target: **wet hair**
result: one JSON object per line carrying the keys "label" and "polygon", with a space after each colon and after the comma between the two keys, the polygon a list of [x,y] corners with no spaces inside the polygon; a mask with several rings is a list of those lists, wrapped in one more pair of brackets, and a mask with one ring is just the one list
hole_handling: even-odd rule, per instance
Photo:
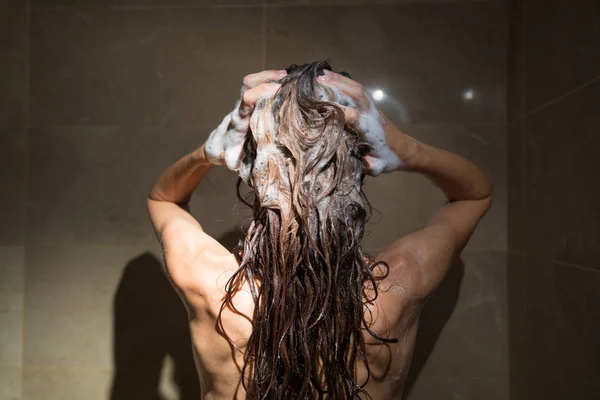
{"label": "wet hair", "polygon": [[[244,146],[246,154],[239,172],[238,195],[253,211],[253,219],[244,237],[233,251],[240,266],[226,284],[224,297],[216,325],[233,347],[237,347],[224,331],[221,314],[226,307],[239,314],[231,300],[247,281],[255,305],[252,319],[253,329],[246,346],[242,371],[242,384],[250,396],[260,399],[371,398],[364,388],[370,377],[362,331],[366,330],[380,342],[398,342],[395,338],[382,338],[372,331],[365,315],[370,312],[366,305],[377,298],[377,281],[387,276],[390,267],[383,261],[374,262],[364,254],[360,245],[371,209],[362,189],[364,175],[362,158],[371,149],[357,132],[345,123],[343,110],[331,101],[333,93],[316,81],[316,77],[331,66],[325,62],[289,66],[287,76],[277,82],[282,85],[274,97],[259,99],[251,119],[251,134]],[[367,369],[366,382],[356,382],[356,359],[363,361]],[[245,181],[251,190],[247,197],[240,195],[240,184]],[[386,273],[377,276],[373,272],[377,266],[385,267]],[[371,298],[366,295],[365,282],[371,289]]]}

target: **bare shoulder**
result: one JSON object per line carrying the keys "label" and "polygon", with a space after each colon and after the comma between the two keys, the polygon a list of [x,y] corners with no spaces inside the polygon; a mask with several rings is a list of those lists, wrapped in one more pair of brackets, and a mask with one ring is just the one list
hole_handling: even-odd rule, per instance
{"label": "bare shoulder", "polygon": [[[388,248],[378,254],[375,260],[375,267],[372,272],[376,278],[381,277],[382,279],[377,281],[377,307],[381,309],[379,313],[386,321],[380,320],[387,328],[394,329],[402,326],[406,326],[417,316],[420,309],[420,303],[414,292],[414,288],[419,278],[414,267],[408,259],[399,254],[393,254],[393,248]],[[372,297],[373,291],[371,290],[366,293]]]}
{"label": "bare shoulder", "polygon": [[386,303],[393,315],[406,315],[406,312],[417,313],[443,280],[451,267],[462,251],[479,222],[491,204],[491,197],[478,200],[469,200],[450,202],[443,207],[420,229],[398,239],[377,255],[376,261],[385,261],[389,267],[389,274],[386,279],[388,291],[382,295],[382,300]]}
{"label": "bare shoulder", "polygon": [[188,303],[198,305],[205,302],[206,298],[214,292],[215,280],[226,268],[230,267],[235,258],[229,251],[216,240],[200,229],[182,223],[170,225],[163,233],[161,240],[166,268],[171,282],[182,295]]}

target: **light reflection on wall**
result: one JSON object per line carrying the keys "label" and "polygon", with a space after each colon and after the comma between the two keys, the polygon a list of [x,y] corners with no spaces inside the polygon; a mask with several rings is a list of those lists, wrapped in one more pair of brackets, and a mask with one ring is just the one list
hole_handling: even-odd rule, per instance
{"label": "light reflection on wall", "polygon": [[402,124],[410,123],[410,118],[408,110],[400,100],[390,95],[380,88],[367,88],[367,90],[378,105],[387,116],[396,121]]}
{"label": "light reflection on wall", "polygon": [[469,88],[469,89],[464,90],[462,95],[464,100],[469,101],[473,100],[476,96],[476,92],[472,89]]}
{"label": "light reflection on wall", "polygon": [[381,101],[385,98],[385,94],[381,89],[377,89],[373,91],[372,95],[374,100],[377,101]]}

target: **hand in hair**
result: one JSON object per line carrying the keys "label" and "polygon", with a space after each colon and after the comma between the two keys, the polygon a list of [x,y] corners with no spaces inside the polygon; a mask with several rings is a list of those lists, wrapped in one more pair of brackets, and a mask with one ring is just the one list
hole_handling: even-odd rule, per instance
{"label": "hand in hair", "polygon": [[365,173],[375,176],[385,172],[391,172],[406,169],[407,160],[411,155],[413,147],[410,138],[404,134],[376,108],[373,100],[361,84],[343,75],[324,69],[324,75],[318,77],[316,81],[332,90],[336,97],[336,103],[341,106],[345,113],[346,123],[356,129],[372,147],[371,152],[364,157],[365,165]]}
{"label": "hand in hair", "polygon": [[226,115],[220,124],[209,136],[204,147],[205,154],[210,162],[217,165],[225,165],[230,169],[236,171],[239,167],[240,163],[244,156],[243,146],[249,133],[250,118],[258,99],[264,96],[272,96],[279,89],[280,85],[272,82],[286,76],[286,70],[266,70],[258,73],[247,75],[243,80],[240,98],[236,103],[233,111]]}

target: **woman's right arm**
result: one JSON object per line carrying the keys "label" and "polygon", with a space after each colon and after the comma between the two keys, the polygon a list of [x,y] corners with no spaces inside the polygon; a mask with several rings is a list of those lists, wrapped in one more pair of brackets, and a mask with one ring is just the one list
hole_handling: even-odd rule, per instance
{"label": "woman's right arm", "polygon": [[464,248],[479,222],[491,206],[492,200],[493,185],[488,175],[472,162],[456,154],[420,142],[404,133],[384,116],[386,137],[391,147],[403,164],[398,170],[422,173],[444,192],[448,199],[448,203],[438,210],[426,223],[422,228],[397,240],[376,258],[390,263],[390,277],[393,281],[395,268],[398,274],[406,277],[406,267],[411,271],[410,288],[404,288],[409,290],[414,297],[426,299],[443,279],[454,261]]}

